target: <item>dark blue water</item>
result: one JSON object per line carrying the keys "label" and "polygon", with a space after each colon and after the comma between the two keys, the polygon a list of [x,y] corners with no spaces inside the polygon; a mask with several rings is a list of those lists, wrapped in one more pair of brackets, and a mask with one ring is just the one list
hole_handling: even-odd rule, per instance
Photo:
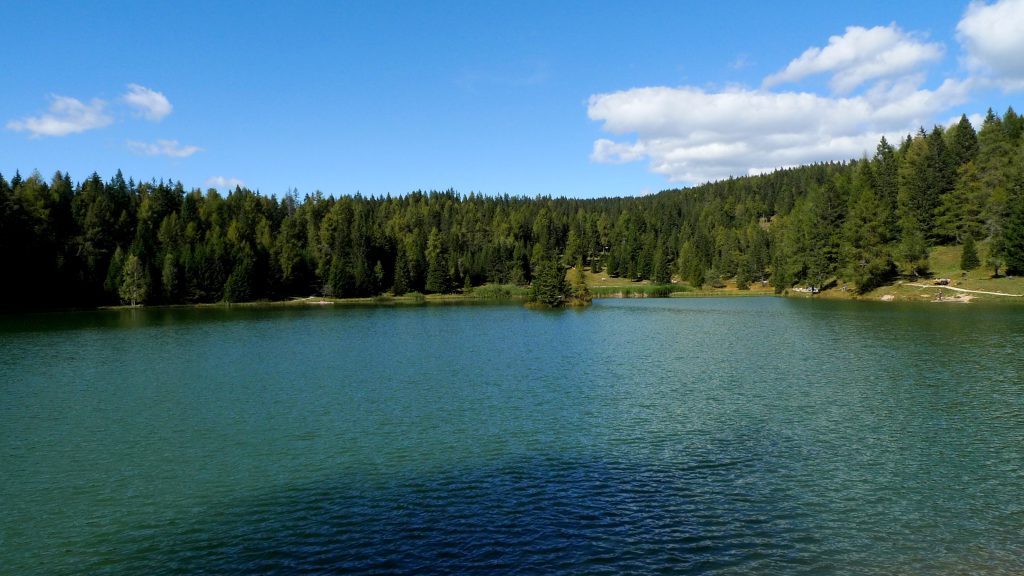
{"label": "dark blue water", "polygon": [[601,300],[588,310],[542,313],[514,306],[339,309],[219,309],[88,313],[0,319],[0,573],[419,573],[926,574],[1021,574],[1024,562],[1024,309],[957,305],[901,306],[764,299]]}

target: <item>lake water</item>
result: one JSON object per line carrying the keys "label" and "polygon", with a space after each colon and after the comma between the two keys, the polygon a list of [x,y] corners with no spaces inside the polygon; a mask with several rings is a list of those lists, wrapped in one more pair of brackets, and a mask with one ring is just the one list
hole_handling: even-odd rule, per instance
{"label": "lake water", "polygon": [[397,308],[224,309],[119,311],[0,318],[0,574],[122,573],[134,574],[339,572],[420,573],[943,574],[1022,574],[1024,558],[1024,308],[977,305],[836,303],[772,298],[601,300],[585,311],[539,312],[512,305]]}

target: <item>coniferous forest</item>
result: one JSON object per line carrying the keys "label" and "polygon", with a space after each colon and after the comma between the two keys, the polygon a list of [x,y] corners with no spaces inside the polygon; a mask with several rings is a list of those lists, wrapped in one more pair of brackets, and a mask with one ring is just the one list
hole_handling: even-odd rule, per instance
{"label": "coniferous forest", "polygon": [[1000,117],[990,111],[977,131],[965,117],[948,128],[923,129],[895,144],[882,139],[870,158],[785,169],[641,197],[587,199],[464,195],[454,192],[416,192],[396,197],[304,195],[266,196],[241,187],[223,196],[215,190],[185,190],[180,182],[128,180],[119,172],[106,181],[96,173],[77,183],[67,173],[0,176],[0,301],[6,310],[85,307],[123,303],[165,304],[274,299],[313,295],[343,297],[412,292],[447,293],[486,283],[528,285],[539,271],[582,264],[607,276],[667,283],[673,276],[697,286],[733,279],[740,289],[754,282],[769,282],[778,292],[797,285],[817,288],[837,280],[863,293],[901,276],[927,275],[928,250],[932,245],[986,243],[983,262],[996,275],[1024,271],[1024,121],[1012,108]]}

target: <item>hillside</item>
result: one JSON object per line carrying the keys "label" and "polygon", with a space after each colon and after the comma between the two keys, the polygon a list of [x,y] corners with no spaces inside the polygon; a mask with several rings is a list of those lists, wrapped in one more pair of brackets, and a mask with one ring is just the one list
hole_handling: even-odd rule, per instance
{"label": "hillside", "polygon": [[1024,120],[1009,108],[1001,118],[990,111],[978,132],[965,117],[948,128],[923,129],[894,146],[882,138],[872,158],[805,166],[635,198],[534,198],[419,191],[397,197],[264,195],[238,186],[224,197],[216,189],[186,191],[181,183],[128,180],[119,172],[106,182],[97,173],[75,184],[68,174],[0,177],[0,266],[8,280],[0,285],[0,301],[8,309],[90,306],[122,303],[187,303],[284,299],[295,296],[365,297],[386,293],[451,293],[487,283],[528,285],[540,268],[583,266],[595,277],[626,283],[668,284],[673,278],[695,288],[730,286],[739,291],[769,284],[775,291],[847,289],[843,294],[886,295],[880,287],[936,275],[960,278],[950,256],[968,237],[984,248],[979,268],[969,274],[964,286],[1003,287],[1013,284],[986,276],[1024,274]]}

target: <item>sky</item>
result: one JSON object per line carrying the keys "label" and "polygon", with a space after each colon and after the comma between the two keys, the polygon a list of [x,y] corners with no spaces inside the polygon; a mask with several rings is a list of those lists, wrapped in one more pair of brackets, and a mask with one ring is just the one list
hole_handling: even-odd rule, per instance
{"label": "sky", "polygon": [[870,156],[882,134],[892,140],[966,115],[977,123],[987,109],[1024,111],[1024,0],[963,2],[930,0],[825,2],[702,1],[572,2],[420,1],[236,2],[0,2],[5,41],[0,53],[0,174],[66,171],[78,182],[96,171],[106,180],[118,170],[137,180],[175,180],[190,188],[229,190],[240,184],[265,194],[398,195],[417,190],[454,190],[467,193],[584,197],[633,196],[806,163]]}

